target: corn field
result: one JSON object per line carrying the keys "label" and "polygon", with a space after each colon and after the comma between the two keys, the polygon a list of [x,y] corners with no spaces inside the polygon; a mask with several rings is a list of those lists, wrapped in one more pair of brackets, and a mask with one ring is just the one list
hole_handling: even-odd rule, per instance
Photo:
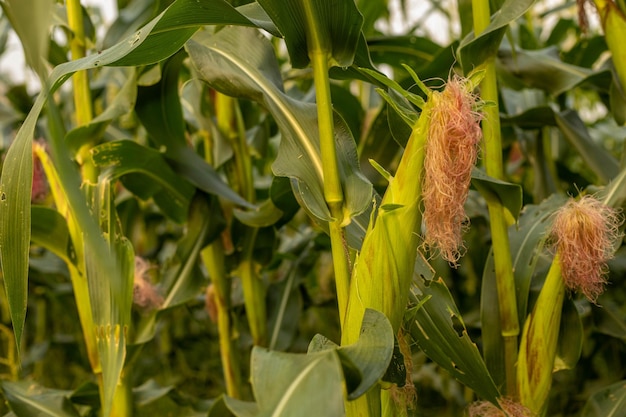
{"label": "corn field", "polygon": [[[626,4],[624,0],[566,1],[495,0],[423,1],[394,0],[116,0],[113,21],[105,20],[102,4],[77,0],[0,0],[0,149],[2,169],[0,193],[0,415],[72,417],[188,416],[193,417],[459,417],[626,417],[626,253],[623,210],[626,205]],[[19,39],[26,67],[11,61],[10,38]]]}

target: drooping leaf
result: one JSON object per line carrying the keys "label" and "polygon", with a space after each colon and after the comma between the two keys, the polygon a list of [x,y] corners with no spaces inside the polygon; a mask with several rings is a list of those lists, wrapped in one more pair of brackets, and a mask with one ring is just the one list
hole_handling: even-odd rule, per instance
{"label": "drooping leaf", "polygon": [[473,390],[481,397],[496,404],[500,394],[476,346],[469,336],[461,315],[447,287],[441,278],[435,279],[434,272],[422,256],[418,256],[415,266],[415,272],[412,290],[412,297],[417,306],[407,311],[407,319],[410,333],[424,353],[441,367],[445,369],[455,378]]}
{"label": "drooping leaf", "polygon": [[523,15],[533,4],[535,0],[506,0],[498,11],[492,14],[491,24],[476,37],[473,31],[463,39],[457,52],[464,70],[468,73],[473,69],[480,66],[485,60],[495,55],[498,50],[500,43],[509,24],[513,22]]}
{"label": "drooping leaf", "polygon": [[151,379],[141,385],[133,389],[133,398],[134,404],[141,407],[142,406],[150,403],[166,395],[175,388],[172,386],[162,386],[158,384],[155,380]]}
{"label": "drooping leaf", "polygon": [[590,136],[584,123],[576,111],[571,110],[555,113],[556,122],[563,134],[570,144],[576,148],[582,158],[603,182],[607,183],[619,174],[619,166],[614,157],[599,144],[594,142]]}
{"label": "drooping leaf", "polygon": [[319,334],[314,337],[309,346],[309,352],[317,352],[335,348],[342,362],[348,390],[348,399],[352,400],[358,398],[366,392],[385,375],[388,368],[394,352],[394,340],[393,329],[386,316],[376,310],[366,309],[359,338],[356,343],[345,346],[338,346],[328,339]]}
{"label": "drooping leaf", "polygon": [[1,385],[4,396],[12,410],[18,416],[38,416],[61,417],[77,417],[80,415],[72,405],[69,399],[71,392],[53,389],[47,389],[27,381],[16,382],[8,381],[2,381]]}
{"label": "drooping leaf", "polygon": [[178,77],[184,54],[179,53],[163,64],[161,79],[159,83],[146,87],[140,87],[135,110],[139,118],[157,147],[162,148],[165,156],[171,160],[171,164],[177,173],[197,187],[211,194],[215,194],[247,207],[252,206],[232,190],[203,158],[187,145],[185,138],[185,127],[180,99],[178,93]]}
{"label": "drooping leaf", "polygon": [[[213,24],[224,25],[238,25],[255,26],[252,22],[244,16],[225,0],[178,0],[173,3],[160,15],[151,22],[155,22],[154,28],[149,29],[150,33],[146,40],[131,52],[111,63],[120,66],[128,66],[155,63],[176,53],[200,26]],[[128,40],[129,44],[139,43],[149,24],[136,32],[136,35]]]}
{"label": "drooping leaf", "polygon": [[53,15],[54,1],[48,0],[36,0],[28,2],[17,0],[6,0],[0,2],[3,12],[7,15],[12,27],[19,37],[23,48],[26,62],[40,77],[45,77],[45,63],[48,57],[49,41],[49,33]]}
{"label": "drooping leaf", "polygon": [[489,176],[481,170],[474,168],[472,171],[472,184],[480,193],[489,193],[494,196],[496,196],[516,220],[519,216],[519,214],[522,207],[522,189],[519,185],[499,180]]}
{"label": "drooping leaf", "polygon": [[[291,0],[287,1],[279,0],[259,0],[258,2],[266,11],[284,37],[293,67],[298,68],[306,67],[309,62],[309,53],[307,41],[307,36],[316,36],[320,38],[323,46],[336,64],[342,67],[346,67],[352,64],[359,39],[363,22],[363,17],[357,8],[353,0]],[[311,10],[320,32],[313,35],[308,34],[313,28],[307,28],[307,9]]]}
{"label": "drooping leaf", "polygon": [[245,211],[236,208],[233,213],[238,220],[247,225],[253,227],[267,227],[273,225],[283,217],[283,212],[275,206],[270,198],[259,205],[256,210]]}
{"label": "drooping leaf", "polygon": [[[278,156],[273,165],[273,172],[279,176],[287,176],[297,181],[294,192],[303,202],[305,207],[317,218],[324,221],[330,220],[330,215],[323,196],[323,179],[315,105],[295,100],[284,93],[280,71],[270,43],[256,31],[240,27],[229,27],[210,37],[191,40],[186,46],[193,63],[204,80],[217,90],[228,95],[246,98],[260,102],[272,115],[280,128],[282,135]],[[343,120],[335,115],[335,131],[338,160],[346,205],[349,215],[361,214],[369,205],[371,198],[371,184],[360,174],[354,142]]]}
{"label": "drooping leaf", "polygon": [[506,49],[501,49],[498,54],[498,59],[502,70],[507,72],[520,79],[528,87],[541,89],[555,96],[568,91],[586,81],[591,81],[602,84],[607,91],[611,81],[611,75],[609,71],[597,72],[590,69],[565,63],[559,58],[555,49],[551,48],[546,50],[529,51],[517,49],[513,51]]}

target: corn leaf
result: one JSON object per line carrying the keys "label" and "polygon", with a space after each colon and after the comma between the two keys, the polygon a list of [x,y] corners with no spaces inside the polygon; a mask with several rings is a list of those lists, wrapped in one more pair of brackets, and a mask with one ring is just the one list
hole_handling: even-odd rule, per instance
{"label": "corn leaf", "polygon": [[[141,174],[142,180],[140,187],[144,188],[153,189],[157,192],[164,192],[170,198],[155,200],[160,207],[167,216],[180,223],[184,222],[194,190],[193,186],[175,174],[164,158],[162,154],[154,149],[145,147],[129,140],[119,140],[121,141],[107,142],[92,149],[92,157],[96,166],[109,167],[107,175],[112,181],[128,174]],[[158,187],[152,187],[145,183],[156,183]]]}
{"label": "corn leaf", "polygon": [[75,253],[72,242],[70,238],[66,220],[59,212],[51,208],[42,206],[31,206],[32,229],[31,238],[34,243],[47,249],[65,261],[66,263],[71,264],[76,262]]}
{"label": "corn leaf", "polygon": [[592,83],[608,91],[611,81],[611,74],[608,70],[596,71],[582,67],[569,64],[564,62],[558,58],[558,51],[552,48],[542,50],[530,51],[517,49],[513,52],[509,49],[503,49],[499,51],[498,58],[501,70],[521,80],[524,86],[541,89],[552,95],[556,96],[568,91],[585,82]]}
{"label": "corn leaf", "polygon": [[473,32],[462,40],[457,53],[464,70],[468,73],[473,69],[480,66],[484,61],[496,54],[508,25],[516,20],[524,14],[533,4],[535,0],[506,0],[502,5],[499,10],[492,14],[491,22],[488,26],[477,38]]}
{"label": "corn leaf", "polygon": [[605,388],[600,390],[592,395],[587,401],[580,415],[582,417],[626,417],[626,380],[622,380]]}
{"label": "corn leaf", "polygon": [[[331,417],[338,417],[343,416],[343,398],[341,366],[337,355],[332,350],[304,355],[271,351],[258,347],[254,347],[252,352],[251,365],[251,380],[254,393],[257,403],[246,403],[226,397],[226,404],[237,417],[261,416],[290,417],[317,415]],[[273,377],[268,382],[268,375]]]}
{"label": "corn leaf", "polygon": [[418,305],[409,310],[406,317],[411,335],[425,354],[440,366],[447,370],[455,378],[473,390],[481,397],[496,404],[500,394],[477,347],[472,341],[469,336],[461,315],[447,287],[441,278],[435,279],[434,272],[422,257],[418,256],[415,266],[415,271],[412,292],[413,302]]}
{"label": "corn leaf", "polygon": [[241,205],[251,207],[251,204],[247,202],[227,186],[211,166],[206,163],[203,158],[192,149],[188,147],[185,138],[185,126],[180,99],[178,93],[178,78],[184,54],[180,53],[162,63],[161,71],[162,75],[160,82],[154,85],[139,88],[137,102],[135,109],[136,113],[157,147],[162,148],[166,157],[170,160],[172,166],[177,173],[197,187],[209,193],[219,195]]}
{"label": "corn leaf", "polygon": [[576,148],[582,158],[603,182],[607,183],[619,174],[619,164],[615,158],[599,144],[595,143],[590,136],[584,123],[576,111],[570,110],[555,114],[556,123],[569,143]]}
{"label": "corn leaf", "polygon": [[12,27],[19,37],[23,48],[26,62],[40,77],[45,77],[46,70],[45,63],[48,57],[49,44],[49,33],[53,15],[54,6],[55,2],[50,0],[33,0],[29,1],[15,0],[5,0],[0,3],[3,11],[8,17]]}
{"label": "corn leaf", "polygon": [[496,179],[487,175],[484,171],[474,168],[472,171],[471,181],[473,186],[481,193],[488,193],[498,198],[506,209],[509,211],[514,219],[518,219],[522,205],[522,187],[516,184],[510,183]]}
{"label": "corn leaf", "polygon": [[18,416],[36,416],[59,417],[77,417],[80,415],[70,402],[69,397],[72,392],[53,389],[44,388],[29,381],[16,382],[6,381],[2,381],[1,385],[4,396],[13,412]]}
{"label": "corn leaf", "polygon": [[363,23],[363,17],[352,0],[288,0],[259,0],[258,2],[266,11],[284,37],[293,67],[302,68],[309,64],[305,10],[307,2],[314,11],[313,13],[317,18],[321,30],[317,35],[321,37],[323,45],[329,52],[335,64],[344,67],[351,65],[355,55]]}
{"label": "corn leaf", "polygon": [[[272,114],[282,133],[279,153],[272,167],[275,175],[290,177],[298,182],[293,191],[314,217],[323,221],[331,219],[323,194],[323,179],[315,105],[293,99],[284,93],[282,80],[273,49],[269,41],[255,30],[239,27],[229,27],[209,37],[197,37],[189,42],[186,47],[192,61],[202,78],[218,91],[231,96],[246,98],[260,102]],[[370,205],[372,194],[371,184],[360,174],[354,141],[343,121],[338,115],[335,119],[336,145],[347,210],[351,216],[361,213]]]}
{"label": "corn leaf", "polygon": [[329,349],[336,349],[342,364],[348,390],[348,399],[352,400],[358,398],[366,392],[384,376],[388,368],[394,352],[394,338],[393,329],[385,315],[375,310],[367,309],[364,315],[360,336],[357,342],[351,345],[338,347],[330,340],[319,334],[315,336],[309,345],[308,352],[317,352]]}

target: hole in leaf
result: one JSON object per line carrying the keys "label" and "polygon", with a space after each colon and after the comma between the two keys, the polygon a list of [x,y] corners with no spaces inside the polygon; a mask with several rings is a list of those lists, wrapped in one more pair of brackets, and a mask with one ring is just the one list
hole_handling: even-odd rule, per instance
{"label": "hole in leaf", "polygon": [[0,195],[0,200],[2,201],[6,201],[6,195],[3,191]]}
{"label": "hole in leaf", "polygon": [[463,334],[465,330],[465,327],[456,315],[452,315],[451,318],[453,327],[456,332],[458,337],[463,337]]}

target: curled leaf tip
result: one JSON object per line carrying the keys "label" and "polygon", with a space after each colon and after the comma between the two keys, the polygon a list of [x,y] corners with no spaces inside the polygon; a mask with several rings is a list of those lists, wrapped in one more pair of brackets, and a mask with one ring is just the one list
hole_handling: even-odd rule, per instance
{"label": "curled leaf tip", "polygon": [[442,92],[434,92],[431,96],[433,103],[430,119],[424,164],[425,172],[423,190],[425,237],[425,245],[441,254],[443,258],[455,266],[458,261],[463,247],[462,234],[468,220],[463,206],[468,196],[472,169],[476,162],[482,134],[480,123],[482,116],[476,109],[478,105],[478,97],[471,92],[468,81],[457,76],[450,79]]}
{"label": "curled leaf tip", "polygon": [[551,231],[551,236],[559,257],[562,277],[567,288],[574,291],[580,291],[592,302],[596,302],[598,296],[603,292],[606,281],[605,276],[608,271],[606,262],[614,256],[614,243],[622,236],[618,229],[622,221],[619,211],[606,205],[591,195],[587,195],[577,201],[572,199],[556,212]]}

